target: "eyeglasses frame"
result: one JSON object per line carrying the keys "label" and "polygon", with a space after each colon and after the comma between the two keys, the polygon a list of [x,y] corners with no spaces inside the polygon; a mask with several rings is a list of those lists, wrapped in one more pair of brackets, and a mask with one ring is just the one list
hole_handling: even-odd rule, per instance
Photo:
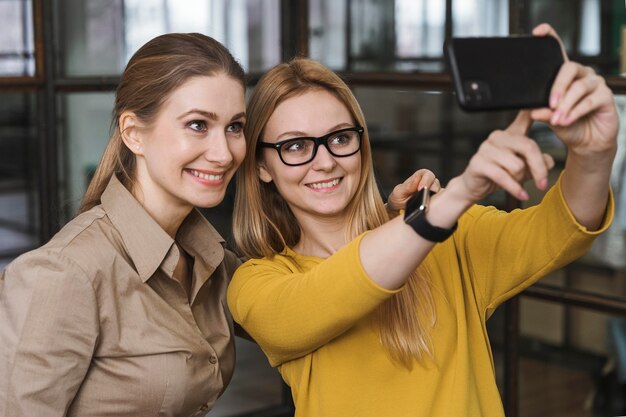
{"label": "eyeglasses frame", "polygon": [[[325,135],[318,137],[296,137],[273,143],[271,143],[260,141],[257,144],[257,148],[271,148],[276,150],[282,163],[288,166],[297,166],[304,165],[312,161],[316,156],[319,146],[322,145],[326,148],[331,155],[339,158],[351,156],[360,151],[362,143],[362,137],[364,132],[364,128],[360,126],[355,126],[353,127],[345,128],[330,132]],[[315,141],[315,145],[310,159],[304,162],[294,164],[292,163],[287,163],[283,158],[280,150],[283,144],[296,140],[303,140],[303,139]],[[328,144],[328,139],[333,136],[346,131],[353,131],[357,133],[359,141],[359,147],[353,152],[346,155],[337,155],[331,150]]]}

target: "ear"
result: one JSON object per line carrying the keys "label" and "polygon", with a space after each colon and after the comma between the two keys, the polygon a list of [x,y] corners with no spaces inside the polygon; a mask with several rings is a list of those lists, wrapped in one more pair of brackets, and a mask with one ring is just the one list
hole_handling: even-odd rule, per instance
{"label": "ear", "polygon": [[259,177],[263,182],[268,183],[272,182],[272,177],[263,164],[259,164],[257,165],[258,169]]}
{"label": "ear", "polygon": [[130,111],[124,111],[119,118],[119,126],[121,138],[130,151],[137,155],[143,155],[143,137],[141,134],[141,129],[143,126],[136,114]]}

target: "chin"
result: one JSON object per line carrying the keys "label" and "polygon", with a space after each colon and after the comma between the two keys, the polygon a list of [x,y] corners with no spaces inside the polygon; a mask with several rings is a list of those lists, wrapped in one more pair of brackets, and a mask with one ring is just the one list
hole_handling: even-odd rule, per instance
{"label": "chin", "polygon": [[217,206],[222,203],[224,199],[224,195],[223,195],[219,198],[204,199],[197,201],[194,202],[194,206],[200,208],[212,208]]}
{"label": "chin", "polygon": [[202,191],[194,190],[188,190],[180,195],[182,199],[195,207],[202,208],[210,208],[214,207],[218,205],[224,200],[225,194],[225,189],[221,190],[200,190]]}
{"label": "chin", "polygon": [[337,208],[335,207],[318,207],[313,211],[316,215],[320,216],[327,217],[342,215],[346,214],[346,207]]}

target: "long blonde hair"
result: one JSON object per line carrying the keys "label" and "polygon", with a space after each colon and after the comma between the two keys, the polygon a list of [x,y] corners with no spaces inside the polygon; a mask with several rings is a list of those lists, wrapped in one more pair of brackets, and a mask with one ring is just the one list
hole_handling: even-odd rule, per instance
{"label": "long blonde hair", "polygon": [[[334,95],[350,112],[356,124],[365,127],[360,153],[361,157],[361,180],[349,207],[348,241],[360,234],[384,224],[389,218],[374,178],[371,147],[364,117],[358,102],[349,88],[336,74],[319,63],[309,59],[299,58],[277,66],[263,76],[255,88],[247,108],[248,117],[244,132],[247,144],[246,157],[238,173],[233,222],[233,233],[238,248],[248,257],[256,258],[269,257],[297,244],[301,235],[301,229],[289,206],[278,192],[274,184],[262,182],[258,174],[258,163],[260,155],[257,151],[257,143],[261,140],[265,126],[278,105],[288,99],[316,89],[323,89]],[[430,332],[435,320],[435,314],[427,268],[421,266],[411,275],[404,289],[379,306],[375,314],[382,344],[393,359],[410,369],[414,359],[420,360],[424,354],[432,355]]]}
{"label": "long blonde hair", "polygon": [[196,76],[210,76],[223,73],[238,81],[245,89],[244,71],[240,65],[222,44],[210,37],[196,33],[170,33],[155,37],[136,51],[129,61],[122,75],[116,91],[115,104],[112,117],[112,134],[79,208],[79,214],[99,204],[102,195],[112,175],[116,174],[126,189],[132,189],[135,176],[135,157],[122,140],[119,125],[119,118],[124,111],[131,111],[146,124],[154,119],[164,102],[175,90],[189,79]]}

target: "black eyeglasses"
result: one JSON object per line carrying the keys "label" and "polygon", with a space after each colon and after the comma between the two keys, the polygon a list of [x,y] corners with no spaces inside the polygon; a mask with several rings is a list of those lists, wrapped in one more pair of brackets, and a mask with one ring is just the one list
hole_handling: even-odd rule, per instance
{"label": "black eyeglasses", "polygon": [[306,164],[315,158],[319,146],[323,144],[332,156],[339,157],[345,157],[353,155],[360,150],[362,134],[365,130],[361,127],[350,127],[331,132],[321,137],[299,137],[273,143],[263,142],[258,142],[258,148],[272,148],[277,151],[282,162],[287,165],[292,166],[296,166]]}

